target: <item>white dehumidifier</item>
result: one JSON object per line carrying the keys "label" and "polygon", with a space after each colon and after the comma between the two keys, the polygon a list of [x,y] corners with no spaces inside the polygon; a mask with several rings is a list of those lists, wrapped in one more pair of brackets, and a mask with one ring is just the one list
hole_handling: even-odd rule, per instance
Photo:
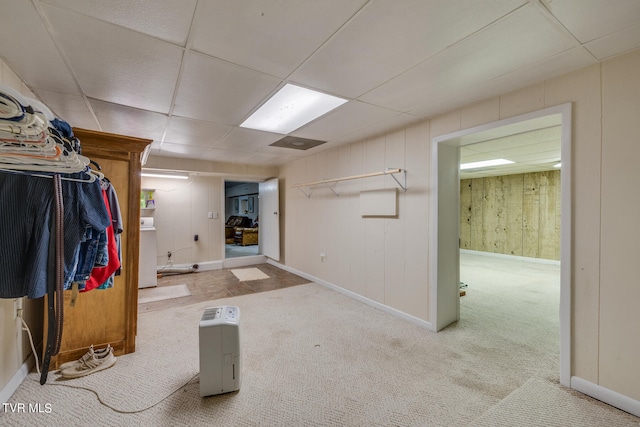
{"label": "white dehumidifier", "polygon": [[199,337],[200,393],[201,397],[236,391],[240,386],[240,339],[239,332],[240,312],[238,307],[232,306],[206,307],[199,325]]}

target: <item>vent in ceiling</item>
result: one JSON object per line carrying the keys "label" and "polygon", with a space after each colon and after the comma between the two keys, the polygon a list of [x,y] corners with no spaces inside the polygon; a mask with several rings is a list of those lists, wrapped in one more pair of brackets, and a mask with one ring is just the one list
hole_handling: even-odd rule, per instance
{"label": "vent in ceiling", "polygon": [[313,147],[326,143],[326,141],[315,140],[296,137],[291,136],[287,136],[269,145],[271,146],[289,148],[299,150],[307,150]]}

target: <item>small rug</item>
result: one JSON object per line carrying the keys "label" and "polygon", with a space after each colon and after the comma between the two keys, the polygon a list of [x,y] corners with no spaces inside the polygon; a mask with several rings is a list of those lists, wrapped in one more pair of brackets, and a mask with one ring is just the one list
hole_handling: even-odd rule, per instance
{"label": "small rug", "polygon": [[191,294],[186,284],[182,284],[178,285],[157,287],[146,289],[139,289],[138,302],[140,304],[181,297],[190,296]]}
{"label": "small rug", "polygon": [[246,281],[267,279],[270,277],[257,268],[245,268],[243,269],[232,269],[231,272],[241,281]]}

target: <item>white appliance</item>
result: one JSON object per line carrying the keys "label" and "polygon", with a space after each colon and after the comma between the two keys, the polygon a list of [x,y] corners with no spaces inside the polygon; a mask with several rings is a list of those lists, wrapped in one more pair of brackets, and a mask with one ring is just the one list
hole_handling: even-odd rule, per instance
{"label": "white appliance", "polygon": [[238,307],[234,306],[207,307],[200,320],[199,329],[200,394],[202,397],[235,391],[240,388],[240,337],[239,333],[240,319],[240,312]]}
{"label": "white appliance", "polygon": [[140,217],[140,232],[139,255],[139,267],[138,288],[154,287],[157,286],[157,244],[156,229],[154,225],[154,217]]}

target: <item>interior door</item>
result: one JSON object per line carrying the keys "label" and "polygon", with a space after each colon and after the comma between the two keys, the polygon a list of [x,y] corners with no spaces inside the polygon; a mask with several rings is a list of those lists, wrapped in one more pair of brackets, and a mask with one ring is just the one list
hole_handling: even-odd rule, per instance
{"label": "interior door", "polygon": [[259,239],[263,254],[272,259],[278,261],[280,253],[280,239],[279,220],[280,216],[279,209],[279,198],[278,179],[274,178],[261,183],[259,183],[259,195],[260,201],[259,205],[260,225]]}

